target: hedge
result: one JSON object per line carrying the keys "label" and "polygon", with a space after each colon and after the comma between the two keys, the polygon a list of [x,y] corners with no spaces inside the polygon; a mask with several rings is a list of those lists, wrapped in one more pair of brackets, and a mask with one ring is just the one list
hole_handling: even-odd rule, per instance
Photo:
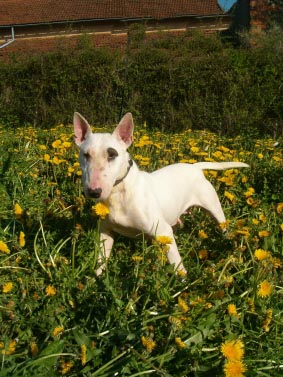
{"label": "hedge", "polygon": [[245,132],[253,135],[266,134],[277,137],[282,133],[283,115],[283,58],[282,31],[276,30],[257,39],[256,43],[235,47],[216,35],[208,36],[184,34],[178,37],[161,36],[159,40],[133,42],[125,52],[93,47],[86,36],[71,50],[61,48],[48,53],[44,53],[31,56],[15,55],[8,61],[0,61],[0,122],[8,127],[30,124],[40,127],[50,127],[60,123],[72,122],[73,111],[79,111],[93,123],[99,125],[116,123],[121,115],[127,111],[132,111],[137,123],[146,121],[149,127],[173,132],[188,128],[197,129],[207,129],[219,134],[234,135]]}

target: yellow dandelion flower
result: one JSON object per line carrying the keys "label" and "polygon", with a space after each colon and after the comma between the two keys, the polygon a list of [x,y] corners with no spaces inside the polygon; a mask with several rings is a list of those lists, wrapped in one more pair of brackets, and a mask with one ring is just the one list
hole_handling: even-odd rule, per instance
{"label": "yellow dandelion flower", "polygon": [[87,360],[87,348],[85,344],[82,344],[81,347],[81,362],[83,366],[86,364]]}
{"label": "yellow dandelion flower", "polygon": [[68,373],[73,366],[74,364],[74,362],[70,361],[64,361],[62,362],[61,363],[61,374],[64,375]]}
{"label": "yellow dandelion flower", "polygon": [[251,187],[248,189],[249,190],[244,193],[245,197],[247,197],[247,198],[253,195],[254,195],[255,191],[254,188]]}
{"label": "yellow dandelion flower", "polygon": [[230,220],[226,220],[225,222],[219,223],[219,225],[222,230],[226,230],[230,223]]}
{"label": "yellow dandelion flower", "polygon": [[229,304],[227,310],[229,315],[232,316],[239,317],[238,312],[237,314],[237,309],[235,304]]}
{"label": "yellow dandelion flower", "polygon": [[252,197],[248,197],[246,201],[248,205],[255,207],[257,203]]}
{"label": "yellow dandelion flower", "polygon": [[280,259],[275,257],[271,257],[270,260],[270,261],[275,269],[280,268],[282,268],[282,263]]}
{"label": "yellow dandelion flower", "polygon": [[244,346],[243,342],[239,339],[237,340],[227,341],[221,345],[221,353],[229,360],[240,360],[243,358],[244,354]]}
{"label": "yellow dandelion flower", "polygon": [[30,344],[30,349],[32,356],[36,356],[39,350],[38,347],[37,343],[33,342]]}
{"label": "yellow dandelion flower", "polygon": [[273,288],[271,284],[266,280],[264,282],[263,280],[260,284],[257,292],[259,297],[265,298],[271,295]]}
{"label": "yellow dandelion flower", "polygon": [[226,192],[225,190],[224,195],[227,199],[229,199],[230,202],[234,204],[236,203],[236,200],[234,194],[231,193],[227,191]]}
{"label": "yellow dandelion flower", "polygon": [[51,160],[51,156],[48,154],[44,154],[44,158],[43,156],[44,161],[49,162]]}
{"label": "yellow dandelion flower", "polygon": [[218,181],[225,183],[226,186],[233,186],[234,182],[233,181],[233,177],[231,176],[228,176],[224,177],[218,178]]}
{"label": "yellow dandelion flower", "polygon": [[163,236],[161,235],[156,237],[156,241],[163,245],[172,244],[172,238],[167,236]]}
{"label": "yellow dandelion flower", "polygon": [[257,260],[261,261],[266,259],[270,257],[270,252],[262,249],[256,249],[254,255]]}
{"label": "yellow dandelion flower", "polygon": [[[209,171],[208,174],[209,172],[209,176],[216,178],[218,174],[218,172],[216,171]],[[209,161],[209,158],[204,159],[207,161]]]}
{"label": "yellow dandelion flower", "polygon": [[236,226],[239,228],[244,227],[244,226],[246,222],[246,220],[245,219],[241,219],[236,221]]}
{"label": "yellow dandelion flower", "polygon": [[264,155],[261,153],[260,153],[256,156],[260,159],[263,159]]}
{"label": "yellow dandelion flower", "polygon": [[283,224],[281,224],[280,227],[283,232]]}
{"label": "yellow dandelion flower", "polygon": [[203,250],[200,250],[198,254],[199,258],[199,259],[203,260],[208,258],[208,251],[205,249],[201,249]]}
{"label": "yellow dandelion flower", "polygon": [[62,145],[63,145],[64,148],[69,148],[73,145],[72,144],[71,142],[64,141]]}
{"label": "yellow dandelion flower", "polygon": [[108,206],[105,204],[101,202],[100,202],[96,204],[96,205],[92,207],[92,212],[93,212],[102,219],[105,219],[107,215],[109,215],[110,212]]}
{"label": "yellow dandelion flower", "polygon": [[214,157],[217,159],[223,160],[224,159],[223,155],[221,151],[215,151],[217,152],[213,152],[212,155]]}
{"label": "yellow dandelion flower", "polygon": [[244,227],[240,230],[241,229],[236,230],[236,232],[234,233],[245,236],[247,237],[250,236],[249,228],[248,227]]}
{"label": "yellow dandelion flower", "polygon": [[20,247],[24,247],[26,242],[25,239],[25,233],[21,231],[19,237],[19,243]]}
{"label": "yellow dandelion flower", "polygon": [[52,332],[53,336],[57,336],[63,332],[64,330],[64,328],[60,326],[58,326],[54,328]]}
{"label": "yellow dandelion flower", "polygon": [[17,342],[16,340],[11,340],[13,341],[10,341],[8,346],[7,349],[2,351],[2,354],[5,355],[11,355],[15,353]]}
{"label": "yellow dandelion flower", "polygon": [[6,243],[0,240],[0,251],[7,254],[10,254],[10,251]]}
{"label": "yellow dandelion flower", "polygon": [[186,343],[183,342],[180,337],[176,337],[175,339],[175,343],[178,347],[178,348],[182,349],[186,348]]}
{"label": "yellow dandelion flower", "polygon": [[16,217],[20,217],[22,216],[24,212],[20,205],[17,203],[15,203],[14,208],[14,213]]}
{"label": "yellow dandelion flower", "polygon": [[278,203],[276,210],[278,214],[281,214],[283,211],[283,203],[281,202],[282,203]]}
{"label": "yellow dandelion flower", "polygon": [[264,237],[268,237],[270,234],[270,232],[266,230],[263,230],[258,232],[259,237],[264,238]]}
{"label": "yellow dandelion flower", "polygon": [[168,321],[169,319],[169,321],[174,327],[179,328],[182,326],[182,323],[180,319],[178,318],[173,316],[169,316]]}
{"label": "yellow dandelion flower", "polygon": [[224,343],[222,343],[221,348],[221,353],[229,360],[241,360],[244,356],[244,346],[243,342],[239,339],[235,340],[228,340]]}
{"label": "yellow dandelion flower", "polygon": [[39,149],[44,150],[46,150],[47,149],[46,145],[39,145]]}
{"label": "yellow dandelion flower", "polygon": [[143,257],[137,255],[133,255],[135,256],[132,256],[132,260],[135,262],[139,262],[143,260]]}
{"label": "yellow dandelion flower", "polygon": [[156,342],[152,339],[148,337],[142,336],[141,339],[141,341],[143,345],[147,350],[148,352],[152,352],[152,351],[156,346]]}
{"label": "yellow dandelion flower", "polygon": [[240,360],[233,360],[227,362],[224,367],[225,377],[243,377],[245,372],[247,371],[247,369],[244,363]]}
{"label": "yellow dandelion flower", "polygon": [[50,285],[46,287],[45,291],[47,296],[52,296],[56,295],[57,291],[55,287]]}
{"label": "yellow dandelion flower", "polygon": [[272,309],[268,309],[266,312],[266,316],[263,322],[262,327],[265,330],[263,331],[269,332],[270,330],[270,324],[272,320],[273,309],[272,311]]}
{"label": "yellow dandelion flower", "polygon": [[200,147],[196,147],[194,146],[190,148],[191,152],[194,153],[198,153],[200,149],[198,148]]}
{"label": "yellow dandelion flower", "polygon": [[52,147],[55,149],[61,148],[62,141],[59,139],[57,140],[56,140],[52,143]]}
{"label": "yellow dandelion flower", "polygon": [[266,216],[264,214],[260,214],[259,216],[259,220],[263,222],[266,222]]}
{"label": "yellow dandelion flower", "polygon": [[5,293],[9,293],[13,288],[13,284],[12,282],[8,282],[4,284],[2,288],[2,292]]}
{"label": "yellow dandelion flower", "polygon": [[205,232],[204,230],[200,230],[198,233],[198,236],[203,239],[207,239],[208,237],[208,236]]}
{"label": "yellow dandelion flower", "polygon": [[183,313],[185,313],[189,311],[189,307],[185,301],[180,297],[178,299],[178,305]]}
{"label": "yellow dandelion flower", "polygon": [[52,163],[56,165],[59,165],[62,161],[56,156],[54,156],[52,160]]}
{"label": "yellow dandelion flower", "polygon": [[249,306],[249,310],[253,313],[255,313],[255,307],[254,300],[250,298],[248,298],[247,301]]}
{"label": "yellow dandelion flower", "polygon": [[258,225],[259,224],[259,220],[257,219],[252,219],[253,226],[254,225]]}

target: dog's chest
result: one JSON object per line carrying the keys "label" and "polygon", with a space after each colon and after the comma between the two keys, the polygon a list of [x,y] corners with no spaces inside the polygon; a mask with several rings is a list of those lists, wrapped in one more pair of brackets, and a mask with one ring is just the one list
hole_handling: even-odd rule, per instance
{"label": "dog's chest", "polygon": [[129,204],[129,200],[127,200],[127,196],[126,196],[124,191],[120,191],[114,195],[112,195],[110,199],[108,204],[110,213],[109,214],[108,219],[111,224],[116,226],[127,227],[131,226],[132,223],[130,222],[131,214],[131,207]]}

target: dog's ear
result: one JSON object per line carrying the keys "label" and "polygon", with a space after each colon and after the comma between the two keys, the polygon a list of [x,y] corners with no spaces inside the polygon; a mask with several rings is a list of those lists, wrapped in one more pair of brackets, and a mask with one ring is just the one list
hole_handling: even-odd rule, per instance
{"label": "dog's ear", "polygon": [[113,134],[118,140],[122,140],[126,145],[128,147],[130,146],[133,140],[133,133],[134,127],[133,118],[131,113],[126,113],[119,123],[115,130],[114,130]]}
{"label": "dog's ear", "polygon": [[73,119],[75,138],[75,142],[79,147],[85,139],[91,134],[91,127],[83,116],[77,112],[75,112],[74,115],[74,121]]}

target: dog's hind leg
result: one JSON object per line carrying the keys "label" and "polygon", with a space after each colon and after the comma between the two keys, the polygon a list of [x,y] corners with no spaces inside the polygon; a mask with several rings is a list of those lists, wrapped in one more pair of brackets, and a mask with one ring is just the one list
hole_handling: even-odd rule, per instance
{"label": "dog's hind leg", "polygon": [[219,224],[227,222],[220,202],[217,194],[213,186],[209,181],[205,180],[202,184],[200,189],[198,193],[198,199],[197,197],[198,202],[197,206],[198,205],[202,207],[206,210],[217,220]]}

